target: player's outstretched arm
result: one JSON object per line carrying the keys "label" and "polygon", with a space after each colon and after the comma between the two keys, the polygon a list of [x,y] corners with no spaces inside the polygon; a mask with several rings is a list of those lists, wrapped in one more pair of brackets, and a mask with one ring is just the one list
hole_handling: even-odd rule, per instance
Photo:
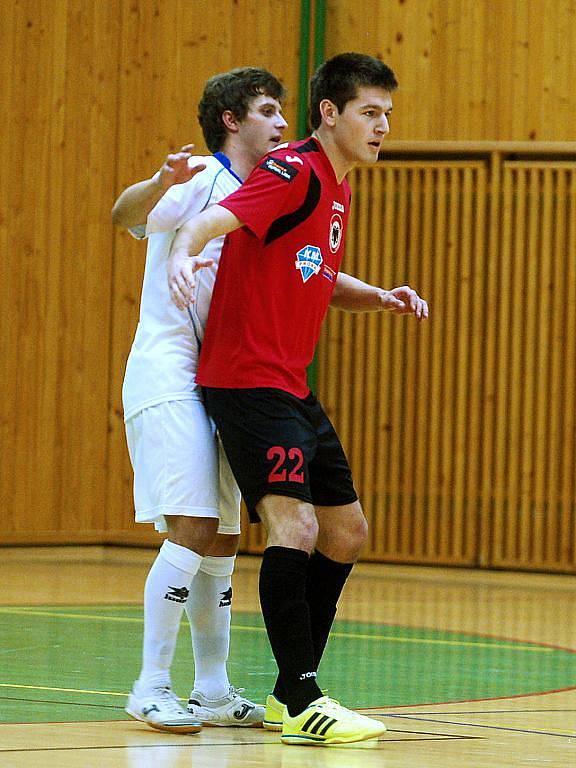
{"label": "player's outstretched arm", "polygon": [[189,144],[182,147],[179,152],[167,155],[163,164],[153,177],[134,184],[125,189],[118,197],[112,209],[112,219],[114,224],[125,228],[129,228],[145,224],[148,215],[171,186],[187,182],[206,167],[203,163],[190,167],[189,161],[194,144]]}
{"label": "player's outstretched arm", "polygon": [[244,225],[237,217],[225,208],[216,204],[188,220],[178,231],[173,241],[169,258],[167,263],[168,283],[170,293],[172,300],[179,309],[186,309],[194,300],[195,274],[199,269],[212,266],[214,260],[205,258],[199,255],[210,240],[233,231]]}
{"label": "player's outstretched arm", "polygon": [[375,311],[389,311],[398,315],[411,314],[420,320],[428,318],[429,312],[427,302],[419,296],[417,292],[408,286],[402,286],[388,291],[379,287],[364,282],[350,275],[340,272],[338,275],[331,302],[331,306],[348,311],[356,312]]}

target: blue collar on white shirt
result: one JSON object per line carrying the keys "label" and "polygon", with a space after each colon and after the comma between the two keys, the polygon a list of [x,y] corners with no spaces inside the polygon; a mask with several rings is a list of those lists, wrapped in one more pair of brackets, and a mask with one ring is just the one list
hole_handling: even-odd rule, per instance
{"label": "blue collar on white shirt", "polygon": [[236,179],[242,184],[243,180],[238,176],[232,168],[230,159],[222,152],[214,152],[214,157],[230,172],[232,176]]}

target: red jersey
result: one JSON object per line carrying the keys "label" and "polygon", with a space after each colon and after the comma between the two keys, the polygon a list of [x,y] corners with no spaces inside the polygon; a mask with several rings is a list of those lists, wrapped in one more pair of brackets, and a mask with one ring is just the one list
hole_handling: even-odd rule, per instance
{"label": "red jersey", "polygon": [[200,357],[197,380],[202,385],[221,388],[273,387],[303,398],[309,393],[305,370],[312,360],[322,324],[333,292],[342,257],[344,234],[349,213],[350,189],[346,179],[338,185],[332,165],[317,139],[312,138],[283,146],[266,155],[240,188],[218,204],[233,212],[244,226],[227,235],[221,256]]}

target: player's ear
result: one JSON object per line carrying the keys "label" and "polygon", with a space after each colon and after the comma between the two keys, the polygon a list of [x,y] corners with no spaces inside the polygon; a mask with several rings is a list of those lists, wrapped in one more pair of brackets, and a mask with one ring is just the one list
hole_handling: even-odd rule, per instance
{"label": "player's ear", "polygon": [[237,133],[239,129],[239,122],[231,110],[225,110],[222,114],[221,118],[227,130],[232,133]]}
{"label": "player's ear", "polygon": [[337,106],[333,102],[328,99],[324,99],[319,103],[319,108],[322,119],[326,124],[332,127],[335,123],[339,113]]}

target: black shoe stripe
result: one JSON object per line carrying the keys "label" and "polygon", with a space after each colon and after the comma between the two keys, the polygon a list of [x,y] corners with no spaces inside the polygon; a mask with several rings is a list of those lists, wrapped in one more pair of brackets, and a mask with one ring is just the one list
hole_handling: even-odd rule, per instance
{"label": "black shoe stripe", "polygon": [[303,725],[301,728],[301,731],[308,731],[315,721],[321,715],[317,712],[314,712],[310,717]]}
{"label": "black shoe stripe", "polygon": [[316,722],[314,725],[309,731],[312,734],[317,734],[319,730],[326,722],[326,721],[330,720],[329,716],[325,715],[322,715]]}
{"label": "black shoe stripe", "polygon": [[318,735],[323,736],[325,736],[330,727],[332,727],[337,721],[336,719],[331,718],[329,721]]}

